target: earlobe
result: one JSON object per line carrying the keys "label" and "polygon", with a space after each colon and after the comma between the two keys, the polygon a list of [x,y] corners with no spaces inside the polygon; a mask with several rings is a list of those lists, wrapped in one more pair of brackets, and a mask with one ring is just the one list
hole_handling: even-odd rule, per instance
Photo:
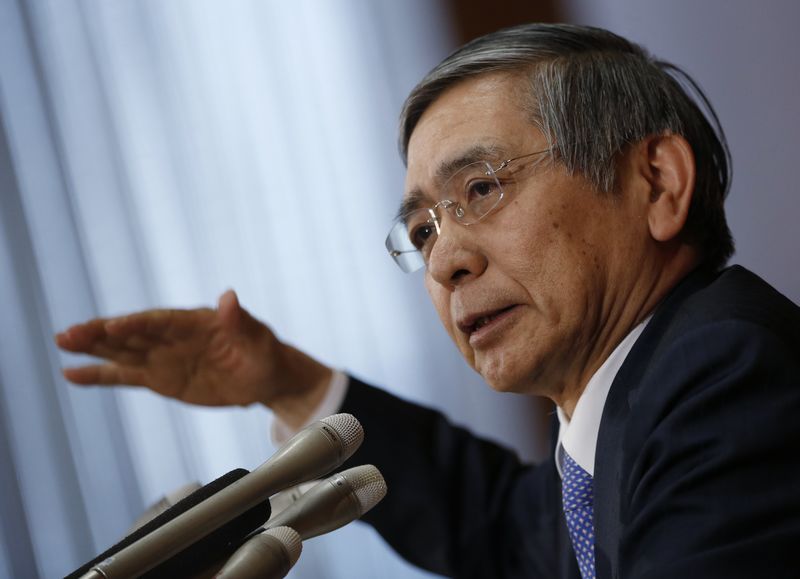
{"label": "earlobe", "polygon": [[694,155],[690,145],[681,135],[665,134],[652,137],[646,144],[646,151],[651,192],[648,208],[648,224],[651,236],[657,241],[664,242],[675,239],[681,232],[686,222],[693,195],[696,175]]}

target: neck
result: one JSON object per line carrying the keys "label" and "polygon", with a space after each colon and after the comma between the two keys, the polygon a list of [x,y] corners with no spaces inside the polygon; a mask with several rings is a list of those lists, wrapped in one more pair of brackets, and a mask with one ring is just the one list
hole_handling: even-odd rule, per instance
{"label": "neck", "polygon": [[589,381],[625,337],[651,314],[669,292],[697,266],[699,261],[695,252],[686,246],[680,246],[668,260],[654,260],[651,267],[636,271],[634,276],[628,275],[630,284],[620,284],[607,303],[602,304],[601,320],[595,335],[591,336],[582,354],[577,356],[583,363],[576,363],[576,357],[572,358],[569,368],[561,382],[561,388],[550,397],[562,410],[567,417],[571,418],[578,400],[583,393]]}

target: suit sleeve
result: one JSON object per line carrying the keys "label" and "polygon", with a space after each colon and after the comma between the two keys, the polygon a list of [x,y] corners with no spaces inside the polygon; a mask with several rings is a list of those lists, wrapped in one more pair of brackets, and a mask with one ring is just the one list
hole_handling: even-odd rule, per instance
{"label": "suit sleeve", "polygon": [[673,343],[650,373],[632,410],[631,426],[625,438],[625,456],[633,457],[623,470],[630,474],[622,492],[624,506],[620,515],[625,529],[619,549],[620,577],[658,579],[681,577],[786,578],[800,576],[800,400],[800,361],[797,344],[751,322],[725,321],[700,326]]}
{"label": "suit sleeve", "polygon": [[468,578],[521,577],[551,579],[558,576],[557,566],[559,503],[554,494],[557,474],[552,462],[538,467],[522,465],[513,452],[475,437],[464,430],[453,426],[439,413],[399,399],[385,392],[352,379],[342,410],[354,414],[365,428],[365,442],[351,460],[354,464],[373,463],[380,469],[388,484],[387,498],[364,517],[401,556],[417,566],[446,576]]}

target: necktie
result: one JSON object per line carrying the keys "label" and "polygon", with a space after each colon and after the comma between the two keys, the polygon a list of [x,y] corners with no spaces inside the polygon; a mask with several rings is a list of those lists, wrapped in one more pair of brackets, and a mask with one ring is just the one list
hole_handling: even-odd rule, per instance
{"label": "necktie", "polygon": [[575,552],[581,574],[583,579],[595,579],[594,533],[593,522],[593,477],[576,463],[562,447],[562,492],[563,506],[570,538]]}

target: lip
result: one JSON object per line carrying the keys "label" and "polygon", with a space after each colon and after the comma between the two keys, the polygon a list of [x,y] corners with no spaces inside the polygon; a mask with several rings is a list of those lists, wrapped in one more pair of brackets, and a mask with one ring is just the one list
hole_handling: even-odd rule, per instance
{"label": "lip", "polygon": [[[513,304],[501,307],[472,314],[458,321],[457,325],[460,331],[466,335],[471,345],[475,346],[484,341],[497,331],[509,323],[518,311],[518,304]],[[481,321],[480,327],[475,326]]]}

